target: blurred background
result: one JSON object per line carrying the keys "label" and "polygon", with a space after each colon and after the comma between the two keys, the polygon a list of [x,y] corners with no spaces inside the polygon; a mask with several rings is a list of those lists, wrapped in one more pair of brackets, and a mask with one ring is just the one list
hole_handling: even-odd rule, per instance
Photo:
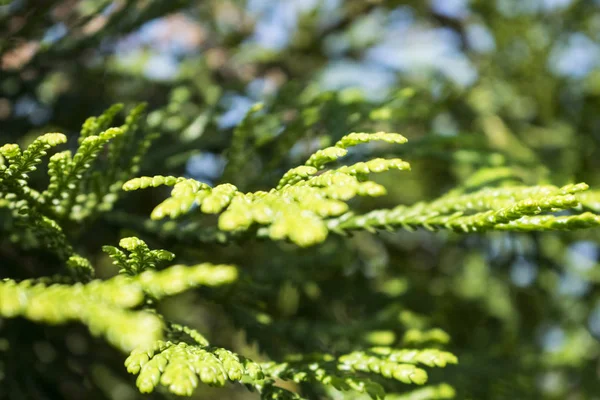
{"label": "blurred background", "polygon": [[[186,175],[212,184],[230,181],[245,191],[270,188],[286,170],[301,163],[315,150],[332,143],[351,131],[386,131],[403,133],[410,142],[396,149],[367,146],[351,156],[357,159],[395,153],[411,163],[411,173],[385,173],[376,179],[388,186],[388,196],[354,203],[358,210],[409,204],[438,197],[481,168],[508,167],[515,178],[527,184],[585,182],[600,189],[600,0],[346,0],[211,0],[192,2],[179,0],[51,1],[1,0],[0,5],[0,143],[27,143],[43,132],[64,132],[75,146],[81,123],[115,103],[148,103],[147,129],[162,133],[143,164],[141,174]],[[115,244],[124,233],[135,232],[154,245],[176,252],[179,261],[228,261],[244,266],[255,279],[275,289],[263,293],[261,309],[274,320],[270,334],[248,323],[243,310],[219,310],[191,295],[165,304],[164,311],[249,356],[268,357],[289,349],[310,350],[351,346],[355,342],[403,345],[408,329],[440,328],[449,335],[448,348],[459,356],[460,365],[434,373],[432,381],[452,383],[459,399],[600,399],[600,268],[597,230],[572,233],[458,235],[417,231],[333,237],[317,249],[298,249],[286,244],[244,243],[222,248],[210,243],[189,243],[151,230],[143,221],[165,192],[155,191],[127,196],[76,243],[110,274],[115,273],[99,250],[102,244]],[[108,399],[136,398],[118,361],[111,368],[88,360],[92,385]],[[247,153],[233,170],[226,159],[233,132],[256,102],[264,103],[263,111],[252,116],[252,131]],[[0,252],[1,276],[15,276],[22,254],[10,253],[5,245]],[[256,398],[242,390],[199,392],[199,398]],[[80,383],[66,374],[59,393],[67,398],[77,398]],[[331,398],[354,398],[347,394],[330,393]]]}

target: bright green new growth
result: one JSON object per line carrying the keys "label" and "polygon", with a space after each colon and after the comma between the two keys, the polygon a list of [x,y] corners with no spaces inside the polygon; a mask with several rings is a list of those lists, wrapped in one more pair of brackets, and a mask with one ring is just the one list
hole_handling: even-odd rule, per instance
{"label": "bright green new growth", "polygon": [[174,185],[171,196],[155,208],[151,215],[152,219],[161,219],[167,216],[175,218],[190,211],[194,204],[198,205],[201,212],[209,214],[220,214],[218,226],[221,230],[233,232],[247,231],[255,224],[266,225],[267,235],[274,240],[288,239],[301,246],[308,246],[324,241],[328,233],[324,219],[344,214],[348,209],[346,202],[358,195],[365,196],[380,196],[386,194],[385,187],[365,179],[370,172],[381,172],[389,170],[410,170],[409,164],[399,159],[376,159],[319,173],[319,169],[347,153],[346,148],[371,141],[383,141],[389,143],[403,143],[407,141],[402,135],[382,133],[373,134],[355,133],[342,138],[335,146],[320,151],[311,156],[306,165],[290,170],[283,176],[276,189],[266,192],[241,193],[235,186],[225,183],[212,188],[195,180],[161,176],[136,178],[125,183],[123,189],[129,191],[147,187],[155,187],[161,185]]}
{"label": "bright green new growth", "polygon": [[173,393],[183,396],[191,396],[200,382],[210,386],[223,387],[227,381],[239,381],[246,379],[259,380],[263,378],[263,374],[259,365],[253,362],[222,348],[215,348],[200,344],[191,345],[184,342],[175,343],[170,341],[158,341],[149,346],[143,346],[134,350],[124,363],[129,373],[138,375],[136,383],[142,393],[151,393],[158,384],[165,386]]}
{"label": "bright green new growth", "polygon": [[347,148],[376,141],[382,141],[391,144],[403,144],[407,142],[407,139],[401,135],[396,133],[377,132],[372,134],[366,133],[352,133],[342,138],[333,146],[318,151],[309,158],[305,164],[316,168],[321,169],[327,164],[335,161],[347,154]]}
{"label": "bright green new growth", "polygon": [[143,301],[143,294],[138,286],[123,282],[118,283],[110,281],[104,283],[92,282],[86,285],[47,285],[26,281],[17,283],[13,281],[0,282],[0,316],[7,318],[21,316],[36,322],[56,325],[73,321],[77,321],[87,325],[93,335],[103,336],[113,345],[126,351],[136,346],[140,341],[148,343],[162,337],[162,323],[155,315],[145,312],[128,311]]}
{"label": "bright green new growth", "polygon": [[37,164],[41,163],[41,157],[45,156],[50,148],[61,144],[66,143],[67,139],[65,135],[58,133],[49,133],[38,137],[22,154],[18,145],[10,144],[5,145],[0,148],[0,153],[8,159],[10,163],[10,167],[4,171],[4,175],[7,179],[13,176],[26,181],[28,177],[27,174],[34,171]]}
{"label": "bright green new growth", "polygon": [[[456,357],[449,353],[433,349],[417,350],[396,350],[388,348],[376,348],[363,352],[355,352],[337,357],[329,355],[292,356],[284,363],[268,362],[260,365],[224,349],[210,346],[203,337],[192,344],[160,340],[150,345],[140,346],[133,351],[124,363],[130,373],[138,375],[137,385],[141,392],[146,393],[152,392],[159,384],[167,387],[173,394],[190,396],[200,383],[212,386],[224,386],[227,381],[239,381],[250,384],[259,391],[262,399],[281,398],[301,398],[282,388],[275,389],[273,383],[277,380],[287,380],[298,383],[318,383],[342,390],[369,394],[374,399],[382,399],[386,396],[384,388],[376,382],[358,374],[365,373],[379,375],[384,378],[393,379],[406,384],[424,384],[427,380],[427,372],[415,364],[423,364],[430,367],[443,367],[457,362]],[[433,393],[438,390],[449,397],[452,388],[446,385],[442,388],[432,387]]]}
{"label": "bright green new growth", "polygon": [[110,256],[113,260],[113,264],[121,268],[119,272],[133,276],[149,269],[156,269],[158,264],[164,261],[170,261],[174,259],[175,255],[169,251],[163,250],[150,250],[144,241],[136,237],[122,238],[119,244],[121,247],[130,252],[129,257],[121,250],[113,246],[103,246],[102,250]]}
{"label": "bright green new growth", "polygon": [[37,201],[39,197],[39,193],[27,185],[30,173],[36,170],[36,165],[42,162],[41,157],[45,156],[50,148],[67,142],[66,135],[58,133],[49,133],[38,137],[23,153],[17,144],[6,144],[0,148],[0,154],[8,160],[9,165],[2,165],[0,168],[0,198],[6,198],[8,207],[17,210],[17,214],[27,214],[28,203]]}
{"label": "bright green new growth", "polygon": [[105,281],[94,280],[85,284],[46,284],[28,280],[19,282],[8,280],[0,281],[0,317],[11,318],[22,316],[33,321],[54,325],[77,321],[87,325],[93,335],[105,337],[114,346],[124,351],[129,351],[141,345],[149,345],[163,337],[163,323],[156,314],[146,311],[133,311],[132,309],[145,303],[145,299],[149,297],[156,300],[200,286],[218,286],[234,282],[237,278],[237,271],[233,266],[201,264],[190,267],[176,265],[159,272],[147,271],[134,277],[121,275]]}
{"label": "bright green new growth", "polygon": [[49,169],[50,180],[50,184],[48,188],[42,195],[43,203],[47,203],[55,214],[62,217],[68,212],[70,212],[73,205],[74,197],[81,185],[84,174],[91,166],[91,162],[95,159],[102,148],[112,139],[124,133],[123,129],[117,128],[111,128],[95,136],[89,136],[82,140],[79,149],[72,158],[70,152],[63,152],[52,158]]}
{"label": "bright green new growth", "polygon": [[340,232],[353,229],[365,229],[370,230],[383,228],[392,229],[399,226],[408,229],[420,227],[432,230],[441,229],[448,229],[460,232],[480,232],[490,230],[511,230],[516,231],[539,230],[563,230],[587,228],[600,225],[600,219],[596,214],[586,213],[568,216],[557,216],[547,213],[576,208],[580,205],[579,194],[589,188],[585,183],[559,187],[549,185],[529,187],[523,186],[513,186],[494,188],[486,188],[467,194],[452,192],[432,202],[421,202],[409,207],[401,205],[391,210],[376,210],[363,215],[348,215],[328,221],[329,229]]}
{"label": "bright green new growth", "polygon": [[[325,170],[325,166],[346,155],[349,147],[377,141],[393,144],[404,144],[407,139],[398,134],[378,132],[373,134],[353,133],[345,136],[333,146],[318,151],[310,156],[306,164],[287,171],[273,190],[245,193],[239,192],[235,186],[225,183],[212,188],[192,179],[159,176],[135,178],[125,183],[122,188],[127,191],[163,185],[174,185],[171,196],[156,207],[152,213],[152,219],[175,218],[188,213],[197,205],[200,212],[219,215],[218,227],[221,231],[238,233],[250,230],[256,224],[264,226],[255,234],[275,240],[287,239],[301,246],[309,246],[324,241],[330,231],[340,234],[357,229],[369,230],[403,228],[408,229],[423,228],[431,230],[447,229],[459,232],[481,232],[491,230],[527,231],[532,230],[569,230],[600,226],[600,217],[588,212],[580,213],[576,211],[581,204],[592,210],[597,210],[598,196],[592,192],[584,193],[589,187],[583,183],[558,187],[550,185],[530,186],[520,185],[478,188],[485,184],[514,178],[514,172],[507,168],[485,169],[468,180],[465,185],[431,202],[421,202],[411,206],[400,205],[392,209],[375,210],[363,215],[356,215],[350,211],[347,202],[358,195],[371,197],[385,195],[385,187],[367,179],[369,174],[391,170],[410,170],[410,165],[403,160],[378,158],[350,165]],[[551,214],[563,210],[573,210],[575,215],[559,216]]]}
{"label": "bright green new growth", "polygon": [[101,116],[97,117],[89,117],[84,123],[81,130],[80,136],[78,140],[80,144],[89,137],[93,135],[97,135],[108,128],[112,122],[114,118],[123,108],[123,104],[115,104],[105,111]]}

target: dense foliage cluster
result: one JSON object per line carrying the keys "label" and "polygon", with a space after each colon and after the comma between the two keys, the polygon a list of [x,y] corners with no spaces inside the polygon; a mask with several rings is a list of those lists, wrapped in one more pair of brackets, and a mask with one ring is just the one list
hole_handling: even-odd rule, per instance
{"label": "dense foliage cluster", "polygon": [[[600,37],[591,2],[573,1],[551,6],[542,1],[467,2],[456,12],[434,1],[263,2],[214,0],[193,5],[175,1],[0,2],[0,399],[124,399],[192,397],[202,399],[563,399],[591,399],[598,395],[600,355],[599,239],[600,200],[598,116],[598,73],[592,69],[566,78],[553,43],[571,43],[565,35]],[[458,45],[446,64],[405,70],[390,55],[399,36],[430,32],[437,40],[452,31]],[[271,44],[280,21],[286,22],[287,43]],[[349,82],[346,67],[358,72],[358,81]],[[379,87],[373,70],[385,76],[385,87]]]}

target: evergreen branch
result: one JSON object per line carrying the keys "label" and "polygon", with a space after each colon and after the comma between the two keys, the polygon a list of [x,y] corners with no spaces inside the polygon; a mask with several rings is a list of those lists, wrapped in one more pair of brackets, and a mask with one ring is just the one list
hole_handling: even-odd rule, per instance
{"label": "evergreen branch", "polygon": [[[12,208],[18,208],[23,215],[29,207],[37,206],[40,194],[35,190],[28,186],[29,173],[36,170],[36,165],[41,162],[41,158],[47,154],[47,150],[52,147],[66,142],[66,136],[59,133],[49,133],[39,137],[32,143],[28,147],[23,153],[17,144],[6,144],[0,148],[0,155],[6,158],[9,163],[8,167],[4,165],[0,168],[0,198],[4,198],[13,202]],[[20,200],[22,203],[18,204]]]}
{"label": "evergreen branch", "polygon": [[110,128],[96,136],[96,135],[89,136],[82,140],[78,150],[71,160],[65,160],[63,165],[64,169],[61,170],[55,169],[49,172],[54,173],[61,173],[61,177],[51,178],[51,182],[48,188],[42,195],[42,201],[49,206],[52,211],[57,215],[63,217],[69,215],[76,194],[78,190],[82,185],[84,173],[90,169],[92,161],[96,158],[102,147],[112,139],[123,134],[123,130],[119,128]]}
{"label": "evergreen branch", "polygon": [[446,195],[430,203],[423,202],[410,206],[401,206],[388,210],[375,210],[363,215],[347,215],[328,221],[328,229],[338,232],[355,229],[364,229],[371,230],[383,228],[389,229],[398,226],[410,229],[421,227],[432,230],[449,229],[458,232],[481,232],[495,229],[500,230],[559,230],[578,229],[598,226],[598,217],[591,213],[569,216],[539,215],[539,214],[571,209],[578,207],[580,193],[589,187],[585,184],[581,183],[559,187],[549,185],[529,187],[518,186],[493,189],[483,189],[468,194]]}
{"label": "evergreen branch", "polygon": [[169,327],[172,331],[170,333],[172,337],[176,333],[183,333],[190,337],[197,345],[204,346],[208,346],[209,342],[202,334],[195,330],[186,326],[177,324],[170,324]]}
{"label": "evergreen branch", "polygon": [[124,105],[120,103],[113,105],[108,109],[101,115],[97,117],[91,117],[87,118],[82,127],[78,141],[80,145],[82,144],[85,139],[91,136],[96,135],[105,130],[109,127],[113,120],[116,115],[123,109]]}
{"label": "evergreen branch", "polygon": [[507,223],[498,225],[494,228],[501,230],[525,232],[532,231],[569,231],[581,229],[595,228],[600,226],[600,216],[587,212],[578,215],[564,216],[554,216],[550,215],[538,216],[525,216]]}
{"label": "evergreen branch", "polygon": [[212,386],[223,387],[227,381],[242,381],[246,376],[253,380],[260,380],[263,376],[260,366],[253,362],[224,349],[197,345],[190,345],[184,342],[175,343],[170,341],[158,341],[148,346],[141,346],[133,350],[124,363],[129,373],[138,375],[136,383],[141,393],[150,393],[160,384],[167,387],[171,393],[183,396],[191,396],[200,382]]}
{"label": "evergreen branch", "polygon": [[17,179],[20,185],[25,185],[28,178],[28,173],[35,171],[36,167],[41,161],[41,157],[45,156],[50,148],[67,142],[66,135],[58,133],[48,133],[39,137],[31,143],[25,151],[21,153],[18,145],[11,144],[5,145],[0,148],[0,154],[7,158],[10,164],[8,168],[2,171],[0,178],[6,180],[12,178]]}
{"label": "evergreen branch", "polygon": [[164,261],[170,261],[174,259],[175,255],[165,250],[150,250],[144,241],[136,237],[129,237],[121,240],[119,245],[130,252],[129,257],[126,256],[124,252],[113,246],[103,246],[102,250],[108,254],[113,260],[113,264],[120,267],[120,273],[125,273],[129,275],[134,276],[146,270],[152,269],[156,269],[158,264]]}
{"label": "evergreen branch", "polygon": [[[119,171],[131,172],[127,168],[123,168],[122,161],[123,163],[122,157],[127,149],[127,141],[131,142],[139,126],[139,122],[147,105],[143,104],[139,104],[127,115],[125,124],[120,127],[123,131],[123,135],[115,138],[108,146],[108,172],[107,174],[112,182],[115,179]],[[109,113],[112,109],[108,109],[103,115],[103,116]],[[139,158],[136,162],[140,162]]]}
{"label": "evergreen branch", "polygon": [[352,133],[342,138],[333,146],[318,151],[309,158],[305,165],[314,167],[318,169],[322,169],[327,164],[337,160],[347,154],[347,148],[376,141],[382,141],[391,144],[403,144],[407,142],[407,139],[401,135],[396,133],[377,132],[372,134],[366,133]]}
{"label": "evergreen branch", "polygon": [[[237,276],[237,271],[233,266],[201,264],[191,267],[176,265],[159,272],[149,270],[134,277],[120,275],[105,281],[96,280],[83,284],[51,284],[29,281],[16,282],[11,280],[0,281],[0,316],[5,318],[24,317],[33,321],[54,325],[77,321],[87,325],[91,333],[96,336],[103,336],[116,347],[124,351],[129,351],[140,345],[149,345],[162,338],[163,324],[155,314],[145,311],[131,311],[130,309],[143,304],[147,296],[157,299],[180,293],[199,286],[218,286],[233,282]],[[82,258],[71,258],[69,262],[80,267],[88,265]],[[196,339],[201,338],[195,334]]]}
{"label": "evergreen branch", "polygon": [[453,354],[434,349],[416,350],[401,350],[384,347],[378,347],[365,351],[356,351],[336,358],[330,355],[322,354],[290,356],[284,363],[271,362],[263,364],[263,369],[267,376],[297,382],[318,382],[325,385],[330,385],[339,390],[352,390],[362,393],[367,393],[374,399],[384,399],[385,391],[382,386],[368,378],[358,376],[359,372],[379,375],[385,378],[394,379],[406,384],[415,384],[422,385],[428,380],[426,371],[414,365],[420,363],[432,367],[444,367],[448,364],[457,364],[457,359]]}
{"label": "evergreen branch", "polygon": [[114,346],[125,351],[132,349],[140,343],[152,342],[162,337],[162,324],[155,315],[142,311],[136,312],[125,309],[139,304],[143,297],[125,290],[129,285],[99,284],[93,282],[86,285],[69,285],[57,284],[51,285],[33,284],[29,281],[16,282],[8,280],[0,283],[0,315],[5,318],[24,317],[33,321],[54,325],[77,321],[87,325],[91,333],[96,336],[102,335]]}
{"label": "evergreen branch", "polygon": [[390,362],[398,362],[412,364],[423,364],[432,367],[444,367],[448,364],[456,364],[459,360],[451,353],[434,349],[410,350],[403,349],[399,350],[392,349],[388,347],[376,347],[364,352],[356,352],[348,355],[342,360],[340,357],[340,361],[354,366],[365,360],[365,357],[369,357],[370,353],[374,354],[378,357],[381,357]]}
{"label": "evergreen branch", "polygon": [[343,138],[334,146],[318,151],[309,158],[306,165],[294,168],[283,175],[276,188],[267,192],[241,193],[230,183],[211,188],[197,181],[158,176],[137,178],[126,183],[123,190],[131,190],[161,184],[167,181],[175,186],[170,197],[157,206],[151,214],[152,219],[175,218],[188,213],[197,205],[202,213],[220,213],[218,228],[226,232],[248,231],[253,224],[267,225],[256,233],[274,240],[288,239],[301,246],[308,246],[324,241],[330,231],[341,233],[348,230],[363,229],[371,231],[382,228],[391,229],[398,226],[410,229],[421,227],[432,230],[447,229],[459,232],[476,232],[493,230],[563,229],[596,226],[595,218],[590,214],[568,217],[547,217],[532,220],[521,218],[575,208],[580,204],[581,193],[589,188],[585,183],[573,184],[560,187],[549,185],[532,186],[506,186],[465,192],[496,176],[513,177],[511,170],[493,169],[469,179],[464,187],[453,191],[431,202],[423,202],[410,206],[401,205],[391,210],[375,210],[363,215],[348,213],[347,201],[358,195],[367,196],[381,196],[386,192],[384,187],[366,179],[369,173],[391,170],[409,170],[411,165],[400,159],[375,159],[321,172],[320,168],[346,154],[348,147],[370,142],[405,143],[406,139],[402,135],[381,133],[373,134],[351,134]]}
{"label": "evergreen branch", "polygon": [[118,198],[123,182],[139,172],[141,162],[155,139],[159,137],[159,133],[143,132],[137,141],[136,134],[141,128],[146,104],[142,103],[132,109],[126,118],[125,124],[121,126],[123,134],[115,138],[109,143],[108,148],[107,171],[97,171],[93,181],[95,187],[94,202],[87,207],[87,213],[81,213],[83,218],[95,210],[102,212],[110,211]]}
{"label": "evergreen branch", "polygon": [[281,363],[269,362],[262,365],[265,375],[275,378],[292,381],[298,383],[319,383],[327,386],[331,386],[337,390],[346,391],[352,390],[361,393],[367,393],[372,399],[383,399],[385,395],[385,391],[383,387],[370,379],[346,373],[342,370],[338,370],[335,360],[332,356],[326,355],[313,355],[312,359],[304,360],[300,357],[296,357],[298,360]]}
{"label": "evergreen branch", "polygon": [[55,253],[64,260],[68,259],[73,253],[73,249],[66,236],[63,230],[57,222],[47,217],[32,210],[28,210],[20,219],[23,224],[33,232],[35,236],[39,238],[41,242],[46,244],[47,248]]}
{"label": "evergreen branch", "polygon": [[[173,186],[181,182],[186,181],[186,178],[179,178],[171,176],[164,176],[159,175],[152,177],[145,177],[135,178],[128,181],[123,185],[123,190],[127,191],[131,191],[140,189],[144,189],[150,187],[158,187],[162,185]],[[192,184],[197,181],[187,180],[188,184]]]}
{"label": "evergreen branch", "polygon": [[[405,170],[410,168],[409,164],[399,159],[386,160],[382,159],[375,159],[365,163],[360,163],[350,166],[345,166],[316,175],[317,166],[306,166],[293,169],[284,175],[277,188],[267,192],[241,193],[232,184],[224,184],[211,188],[204,184],[189,179],[177,181],[169,176],[171,184],[176,182],[170,197],[157,206],[151,214],[152,219],[161,219],[167,216],[174,218],[187,213],[197,204],[202,213],[221,213],[218,223],[220,229],[227,232],[247,231],[253,224],[267,225],[267,235],[274,240],[289,239],[300,246],[309,246],[323,241],[327,237],[328,231],[323,219],[341,215],[349,209],[345,202],[358,195],[365,196],[379,196],[385,194],[385,187],[370,181],[363,181],[365,175],[371,172],[380,172],[392,169]],[[348,147],[372,141],[382,141],[390,143],[404,143],[405,139],[401,135],[378,133],[370,135],[362,133],[349,135],[332,148],[340,154]],[[131,190],[166,183],[167,177],[143,177],[131,180],[123,185],[123,190]],[[307,162],[321,167],[330,159],[329,152],[317,153]]]}
{"label": "evergreen branch", "polygon": [[[79,141],[80,145],[74,156],[67,150],[51,156],[48,166],[49,186],[41,194],[27,185],[28,173],[34,171],[49,148],[66,142],[66,135],[53,133],[40,136],[22,153],[17,144],[8,144],[0,147],[0,154],[8,161],[9,165],[0,165],[0,197],[14,196],[15,201],[26,201],[18,207],[32,207],[48,217],[56,220],[65,219],[81,221],[89,217],[95,212],[109,211],[116,201],[123,182],[133,174],[138,172],[141,160],[157,135],[146,132],[136,144],[134,140],[145,106],[140,104],[130,112],[121,128],[108,128],[117,113],[122,109],[122,105],[117,105],[110,108],[98,117],[92,117],[84,123]],[[102,171],[92,169],[92,164],[106,144],[108,144],[106,166]]]}
{"label": "evergreen branch", "polygon": [[228,265],[213,265],[208,263],[204,263],[189,267],[181,265],[175,265],[161,271],[156,271],[148,270],[135,277],[135,281],[139,284],[144,292],[156,299],[181,293],[189,289],[201,286],[219,286],[229,284],[235,281],[238,277],[238,273],[235,267]]}

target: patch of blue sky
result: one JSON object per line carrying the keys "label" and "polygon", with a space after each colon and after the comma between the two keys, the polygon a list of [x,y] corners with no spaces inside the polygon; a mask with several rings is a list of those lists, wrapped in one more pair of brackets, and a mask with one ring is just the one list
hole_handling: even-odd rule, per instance
{"label": "patch of blue sky", "polygon": [[256,19],[255,29],[249,41],[258,45],[266,49],[279,50],[286,48],[290,42],[297,29],[299,19],[301,15],[318,9],[317,24],[320,28],[326,26],[337,20],[340,16],[341,0],[249,0],[246,7],[249,14]]}
{"label": "patch of blue sky", "polygon": [[494,51],[496,47],[494,36],[486,26],[481,24],[470,24],[466,26],[466,37],[469,47],[475,51],[481,53],[488,53]]}
{"label": "patch of blue sky", "polygon": [[26,95],[17,99],[14,106],[14,113],[16,117],[27,117],[32,124],[37,126],[42,125],[48,121],[52,114],[51,110],[47,107],[41,104],[33,97]]}
{"label": "patch of blue sky", "polygon": [[557,44],[552,51],[548,61],[550,70],[557,75],[574,78],[584,78],[594,69],[600,66],[600,46],[583,33],[573,33],[566,40]]}
{"label": "patch of blue sky", "polygon": [[189,158],[186,164],[186,169],[187,175],[195,179],[208,184],[213,185],[216,180],[222,175],[226,162],[223,156],[207,152],[194,155]]}
{"label": "patch of blue sky", "polygon": [[328,64],[320,74],[319,81],[323,89],[328,90],[337,90],[349,88],[355,88],[360,89],[363,94],[367,99],[375,101],[382,100],[388,96],[396,81],[396,74],[388,69],[373,63],[350,60],[340,60]]}
{"label": "patch of blue sky", "polygon": [[460,50],[459,43],[456,33],[448,29],[429,29],[414,25],[408,28],[392,29],[386,33],[386,38],[379,44],[372,47],[366,54],[367,60],[400,72],[408,73],[428,71],[440,73],[460,86],[468,86],[474,83],[478,76],[477,70],[468,59]]}
{"label": "patch of blue sky", "polygon": [[594,268],[597,264],[599,253],[598,245],[591,241],[577,241],[569,246],[566,253],[566,259],[568,266],[580,271],[588,271]]}
{"label": "patch of blue sky", "polygon": [[264,78],[256,78],[249,83],[246,88],[246,92],[252,99],[262,100],[277,93],[277,84],[272,79]]}
{"label": "patch of blue sky", "polygon": [[106,16],[108,16],[114,12],[117,8],[117,1],[113,1],[108,5],[101,11],[101,15]]}
{"label": "patch of blue sky", "polygon": [[496,8],[504,15],[510,17],[515,17],[520,15],[533,14],[544,12],[548,13],[567,8],[574,0],[496,0]]}
{"label": "patch of blue sky", "polygon": [[300,14],[315,7],[317,3],[315,0],[301,0],[271,1],[267,2],[258,0],[249,1],[248,9],[252,11],[257,17],[257,21],[254,32],[249,40],[266,49],[280,50],[287,47],[297,27],[298,19]]}
{"label": "patch of blue sky", "polygon": [[167,81],[175,78],[179,70],[179,61],[171,55],[162,53],[150,55],[144,67],[144,74],[148,79]]}
{"label": "patch of blue sky", "polygon": [[553,325],[544,330],[541,336],[540,341],[542,348],[546,351],[551,353],[560,351],[564,344],[566,340],[566,335],[564,331],[561,327],[557,325]]}
{"label": "patch of blue sky", "polygon": [[221,104],[227,109],[224,113],[219,116],[217,124],[219,128],[224,129],[232,128],[241,122],[245,115],[255,102],[251,98],[244,96],[233,94],[228,94],[223,97]]}
{"label": "patch of blue sky", "polygon": [[469,14],[469,0],[431,0],[430,3],[431,8],[437,13],[448,17],[458,19],[462,19],[466,18]]}
{"label": "patch of blue sky", "polygon": [[569,6],[573,3],[573,0],[541,0],[542,5],[541,3],[542,8],[546,11],[552,11],[554,10],[567,8]]}
{"label": "patch of blue sky", "polygon": [[44,35],[41,41],[42,44],[52,44],[63,38],[68,32],[68,30],[65,24],[61,22],[54,25],[47,30]]}
{"label": "patch of blue sky", "polygon": [[[149,21],[141,26],[137,33],[138,39],[141,44],[151,47],[159,51],[168,53],[174,56],[181,56],[196,52],[197,48],[195,43],[189,39],[188,35],[181,35],[182,32],[172,32],[174,23],[167,18],[160,18]],[[168,40],[163,39],[168,36]]]}
{"label": "patch of blue sky", "polygon": [[595,337],[600,339],[600,300],[595,307],[592,310],[589,315],[588,320],[588,325],[590,329],[591,332]]}
{"label": "patch of blue sky", "polygon": [[571,297],[580,297],[588,293],[590,289],[590,282],[577,275],[571,272],[567,272],[562,274],[559,280],[558,292],[563,295]]}
{"label": "patch of blue sky", "polygon": [[515,286],[520,287],[526,287],[531,285],[535,280],[537,276],[538,272],[538,267],[533,263],[522,257],[520,257],[511,265],[510,272],[510,276],[512,281]]}

